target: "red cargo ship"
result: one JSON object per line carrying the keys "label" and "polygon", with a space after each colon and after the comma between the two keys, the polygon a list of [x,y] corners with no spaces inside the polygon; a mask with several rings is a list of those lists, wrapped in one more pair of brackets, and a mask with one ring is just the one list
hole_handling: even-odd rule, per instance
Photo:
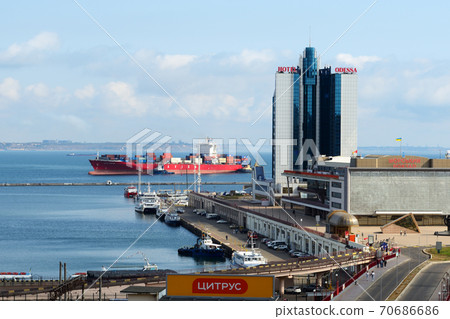
{"label": "red cargo ship", "polygon": [[251,171],[250,164],[250,158],[247,156],[234,156],[217,154],[216,149],[216,145],[209,138],[207,142],[199,145],[199,154],[191,154],[182,158],[173,157],[171,153],[164,153],[157,158],[155,153],[148,153],[144,156],[135,156],[131,158],[126,155],[112,155],[110,154],[99,156],[95,159],[90,161],[94,170],[88,173],[92,175],[133,175],[138,173],[151,175],[156,174],[197,174],[200,166],[200,174],[216,174],[240,172],[247,172]]}

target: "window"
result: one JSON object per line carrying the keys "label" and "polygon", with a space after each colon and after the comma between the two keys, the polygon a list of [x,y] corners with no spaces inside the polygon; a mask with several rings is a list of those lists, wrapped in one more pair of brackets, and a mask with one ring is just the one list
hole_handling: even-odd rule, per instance
{"label": "window", "polygon": [[342,198],[342,194],[337,192],[332,192],[331,195],[332,197],[337,198]]}
{"label": "window", "polygon": [[337,188],[341,188],[342,186],[343,185],[339,182],[332,182],[332,187]]}
{"label": "window", "polygon": [[343,206],[339,203],[332,202],[331,206],[335,208],[341,209],[342,207]]}

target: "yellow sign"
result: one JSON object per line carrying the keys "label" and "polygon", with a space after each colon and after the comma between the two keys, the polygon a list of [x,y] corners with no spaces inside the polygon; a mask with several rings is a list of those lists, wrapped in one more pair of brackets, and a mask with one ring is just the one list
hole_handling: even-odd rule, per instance
{"label": "yellow sign", "polygon": [[169,274],[167,277],[167,295],[172,296],[214,297],[249,298],[272,298],[274,291],[274,278],[271,276],[251,276],[205,275],[175,275]]}

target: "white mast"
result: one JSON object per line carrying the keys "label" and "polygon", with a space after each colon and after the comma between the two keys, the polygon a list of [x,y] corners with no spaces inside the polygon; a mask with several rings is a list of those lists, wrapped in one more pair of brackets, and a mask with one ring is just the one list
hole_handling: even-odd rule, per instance
{"label": "white mast", "polygon": [[200,164],[201,166],[200,159],[201,161],[200,152],[200,145],[199,143],[198,156],[198,171],[197,188],[197,192],[200,193],[201,191],[201,169]]}

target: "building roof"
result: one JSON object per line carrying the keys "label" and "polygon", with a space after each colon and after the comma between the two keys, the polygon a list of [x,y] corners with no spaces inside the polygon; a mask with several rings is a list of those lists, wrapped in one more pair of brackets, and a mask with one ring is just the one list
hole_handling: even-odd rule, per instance
{"label": "building roof", "polygon": [[327,215],[327,220],[330,225],[337,226],[357,226],[359,225],[358,221],[355,216],[349,213],[344,210],[335,210]]}
{"label": "building roof", "polygon": [[129,293],[144,294],[157,294],[161,292],[166,289],[166,287],[162,287],[144,286],[130,286],[126,288],[122,290],[121,289],[121,293],[126,293],[131,294]]}

